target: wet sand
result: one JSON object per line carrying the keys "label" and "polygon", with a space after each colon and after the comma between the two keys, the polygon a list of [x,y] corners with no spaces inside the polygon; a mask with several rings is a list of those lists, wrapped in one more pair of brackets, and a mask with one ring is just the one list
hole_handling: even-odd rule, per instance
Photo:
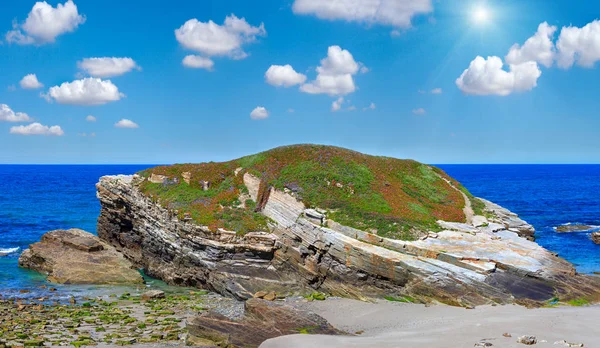
{"label": "wet sand", "polygon": [[[423,305],[389,302],[368,303],[345,299],[330,299],[326,301],[317,301],[301,304],[301,307],[311,310],[327,319],[333,326],[351,333],[361,333],[352,337],[309,335],[300,334],[280,337],[263,342],[260,348],[338,347],[359,348],[357,347],[400,348],[424,347],[431,348],[452,348],[473,347],[480,342],[489,342],[495,347],[526,347],[517,342],[517,337],[524,335],[532,335],[537,337],[538,342],[534,347],[569,347],[555,342],[565,340],[570,343],[582,344],[586,347],[600,347],[600,306],[542,308],[544,309],[527,309],[516,305],[502,306],[485,306],[474,309],[466,309],[439,305],[427,307]],[[504,333],[509,333],[513,337],[503,337]]]}

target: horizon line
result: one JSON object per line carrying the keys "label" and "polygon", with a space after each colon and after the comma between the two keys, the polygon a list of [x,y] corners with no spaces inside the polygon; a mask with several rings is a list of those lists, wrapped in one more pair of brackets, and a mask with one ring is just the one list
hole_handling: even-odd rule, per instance
{"label": "horizon line", "polygon": [[[218,163],[220,161],[206,161],[204,162],[188,162],[166,163],[0,163],[0,166],[100,166],[104,165],[109,166],[117,166],[121,165],[132,166],[167,166],[179,164],[201,164],[213,162]],[[600,162],[596,163],[430,163],[420,162],[429,165],[437,166],[460,165],[478,165],[517,166],[521,165],[526,166],[547,165],[551,166],[568,165],[579,165],[583,166],[590,165],[600,165]]]}

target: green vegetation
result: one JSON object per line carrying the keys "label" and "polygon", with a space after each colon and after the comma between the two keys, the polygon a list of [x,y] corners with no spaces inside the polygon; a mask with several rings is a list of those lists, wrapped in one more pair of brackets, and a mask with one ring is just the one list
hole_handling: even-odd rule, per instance
{"label": "green vegetation", "polygon": [[415,298],[408,296],[397,297],[391,296],[385,296],[384,299],[387,299],[385,300],[393,302],[410,303],[418,303],[418,302]]}
{"label": "green vegetation", "polygon": [[584,298],[578,298],[580,299],[575,299],[567,301],[567,304],[571,306],[585,306],[590,304],[590,301]]}
{"label": "green vegetation", "polygon": [[304,298],[310,301],[316,300],[318,301],[322,301],[327,299],[327,295],[323,293],[317,292],[315,292],[308,295],[305,295]]}
{"label": "green vegetation", "polygon": [[559,306],[560,304],[564,304],[577,307],[590,305],[591,303],[588,299],[584,298],[578,298],[565,301],[561,301],[558,297],[553,297],[553,298],[547,301],[546,300],[545,306],[550,308]]}
{"label": "green vegetation", "polygon": [[[440,230],[435,221],[440,220],[463,222],[465,218],[463,211],[464,203],[463,195],[447,183],[448,181],[468,195],[476,212],[482,210],[483,203],[476,199],[456,181],[439,169],[413,161],[366,155],[336,147],[312,145],[299,145],[283,147],[224,163],[185,164],[152,168],[140,173],[143,177],[149,177],[153,174],[167,177],[164,183],[152,183],[146,180],[139,185],[142,192],[178,214],[180,219],[191,220],[214,231],[223,228],[243,234],[250,231],[268,230],[268,219],[260,213],[271,187],[281,190],[290,189],[309,207],[326,209],[329,218],[342,224],[394,239],[413,240],[418,235],[417,231]],[[249,199],[243,180],[245,172],[257,176],[261,181],[258,204]]]}
{"label": "green vegetation", "polygon": [[318,329],[318,327],[312,326],[308,326],[310,327],[305,327],[298,329],[297,330],[299,334],[310,334],[316,329]]}

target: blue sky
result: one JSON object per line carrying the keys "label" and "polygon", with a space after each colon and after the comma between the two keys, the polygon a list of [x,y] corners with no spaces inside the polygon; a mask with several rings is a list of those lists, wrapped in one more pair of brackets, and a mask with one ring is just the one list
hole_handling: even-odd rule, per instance
{"label": "blue sky", "polygon": [[[299,143],[316,143],[336,145],[374,154],[413,159],[429,163],[600,163],[598,65],[600,44],[600,5],[593,1],[414,0],[412,8],[383,9],[393,0],[368,2],[380,7],[361,13],[345,6],[346,0],[326,9],[323,1],[305,0],[207,1],[158,1],[76,0],[71,4],[52,0],[40,8],[56,10],[58,4],[69,6],[68,18],[27,20],[36,1],[14,1],[3,3],[0,13],[0,105],[6,105],[0,127],[0,163],[165,163],[227,160],[278,146]],[[203,32],[177,38],[175,31],[187,24],[200,31],[210,19],[222,29],[227,16],[243,26],[229,25],[229,47],[221,39],[205,42]],[[130,71],[115,73],[85,70],[86,58],[131,58],[116,68]],[[98,97],[92,85],[80,99],[69,99],[68,92],[86,78],[110,87]],[[212,60],[212,69],[185,67],[181,60],[193,54],[203,63]],[[294,75],[276,74],[269,82],[264,75],[272,65],[293,67]],[[333,77],[338,83],[334,87],[316,84],[318,66],[323,78]],[[547,40],[542,33],[526,44],[544,21],[552,29]],[[258,119],[249,115],[258,107],[264,107],[269,116]],[[28,121],[7,122],[11,114],[26,113]],[[501,73],[488,56],[498,57],[504,64]],[[126,126],[135,123],[139,128],[115,127],[123,118]],[[21,81],[27,74],[35,74],[35,80],[25,80],[23,89]],[[519,44],[512,58],[506,56],[514,44]],[[95,116],[96,122],[86,121],[88,115]],[[338,111],[333,111],[335,101],[340,101]]]}

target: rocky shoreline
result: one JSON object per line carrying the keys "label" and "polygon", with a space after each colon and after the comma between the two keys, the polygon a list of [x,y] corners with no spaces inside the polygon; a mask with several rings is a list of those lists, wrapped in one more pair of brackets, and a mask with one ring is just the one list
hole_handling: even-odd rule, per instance
{"label": "rocky shoreline", "polygon": [[253,299],[243,302],[200,290],[179,291],[171,293],[158,290],[152,290],[142,293],[113,293],[101,296],[72,298],[68,303],[58,301],[60,295],[31,300],[0,298],[0,347],[101,346],[163,347],[169,346],[234,347],[256,347],[266,340],[288,334],[317,334],[338,335],[347,333],[336,329],[320,316],[297,306],[308,301],[300,296],[283,300],[272,301]]}
{"label": "rocky shoreline", "polygon": [[59,303],[51,297],[28,301],[9,299],[0,299],[0,347],[45,346],[93,346],[101,344],[112,346],[152,343],[174,343],[187,340],[185,322],[192,316],[215,307],[226,307],[221,299],[202,291],[198,291],[182,295],[171,295],[158,299],[142,300],[141,295],[132,295],[128,293],[114,294],[93,298],[72,299],[70,303]]}
{"label": "rocky shoreline", "polygon": [[442,304],[466,308],[515,304],[531,307],[550,307],[562,304],[577,306],[598,302],[600,298],[600,278],[578,274],[571,264],[534,242],[535,229],[511,211],[481,198],[481,216],[474,213],[471,200],[449,180],[444,181],[464,197],[466,222],[438,221],[435,231],[412,231],[421,237],[411,241],[386,238],[375,233],[345,226],[329,218],[329,212],[315,207],[308,209],[293,191],[262,187],[261,179],[243,172],[239,178],[247,190],[240,199],[255,202],[258,211],[268,219],[268,230],[238,233],[220,228],[216,231],[198,224],[142,192],[139,187],[146,180],[167,185],[190,177],[105,176],[96,186],[101,208],[96,236],[77,229],[51,231],[22,253],[18,265],[46,274],[49,281],[62,284],[144,285],[139,271],[185,290],[165,293],[160,290],[140,291],[74,299],[69,304],[52,298],[28,299],[4,299],[0,301],[0,347],[35,346],[193,345],[198,346],[254,347],[283,335],[306,334],[343,336],[338,342],[344,342],[346,336],[360,336],[362,330],[343,332],[303,305],[306,301],[323,300],[331,296],[371,302],[382,301],[431,305]]}

